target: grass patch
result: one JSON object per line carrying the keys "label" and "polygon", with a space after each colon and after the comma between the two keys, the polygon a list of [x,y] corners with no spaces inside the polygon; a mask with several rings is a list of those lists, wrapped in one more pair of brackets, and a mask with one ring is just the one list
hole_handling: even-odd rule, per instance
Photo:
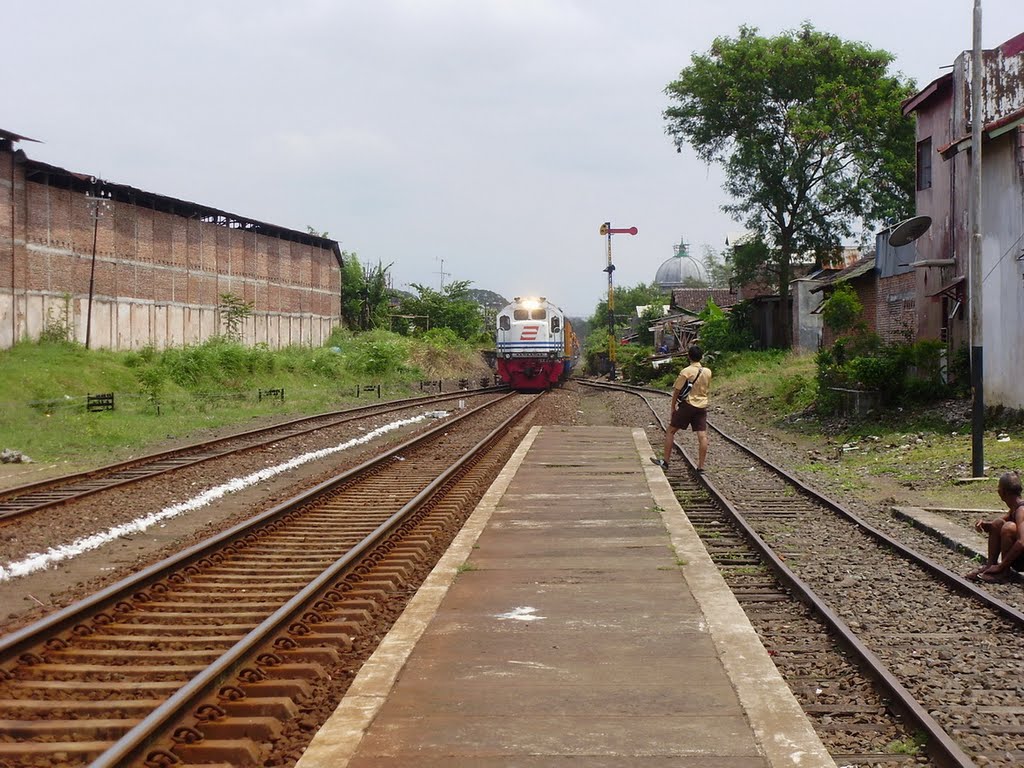
{"label": "grass patch", "polygon": [[[749,425],[764,425],[787,434],[799,448],[792,458],[795,471],[806,474],[827,493],[830,487],[858,493],[889,489],[878,496],[899,496],[901,489],[915,496],[920,504],[944,506],[999,507],[993,484],[963,484],[958,481],[973,474],[970,399],[952,399],[917,405],[889,406],[862,418],[820,415],[814,407],[817,386],[815,356],[780,351],[727,353],[708,363],[714,372],[710,404],[740,418]],[[1024,413],[993,409],[986,414],[986,431],[983,438],[986,475],[993,480],[1007,470],[1024,470]]]}
{"label": "grass patch", "polygon": [[[439,352],[416,340],[379,330],[355,336],[338,330],[322,348],[292,347],[274,351],[264,346],[249,347],[221,338],[201,344],[158,351],[151,348],[127,352],[91,350],[69,343],[22,343],[0,353],[0,433],[4,447],[18,450],[39,462],[65,462],[71,467],[94,465],[139,453],[157,442],[266,416],[292,417],[368,403],[367,394],[357,400],[356,391],[361,385],[380,384],[390,398],[419,394],[418,381],[490,374],[471,346]],[[84,407],[87,394],[114,392],[116,410],[89,414]],[[258,398],[259,390],[284,389],[286,399]]]}
{"label": "grass patch", "polygon": [[891,754],[917,755],[920,754],[927,744],[927,736],[923,734],[919,733],[913,736],[909,736],[899,740],[895,740],[889,743],[886,747],[886,751]]}
{"label": "grass patch", "polygon": [[756,398],[767,411],[786,414],[803,411],[812,406],[817,395],[816,370],[814,356],[778,350],[756,352],[724,353],[709,363],[714,375],[712,398],[732,399],[737,396]]}

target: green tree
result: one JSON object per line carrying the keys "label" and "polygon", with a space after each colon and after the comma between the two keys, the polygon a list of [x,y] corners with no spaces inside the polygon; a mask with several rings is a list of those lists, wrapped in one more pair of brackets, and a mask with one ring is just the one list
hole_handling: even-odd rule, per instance
{"label": "green tree", "polygon": [[699,341],[706,353],[714,354],[723,352],[747,350],[751,348],[754,340],[749,321],[749,304],[745,302],[738,303],[727,313],[717,306],[713,300],[709,298],[704,310],[699,315],[702,322],[699,334]]}
{"label": "green tree", "polygon": [[[755,28],[742,26],[738,38],[718,37],[706,54],[697,54],[665,92],[675,104],[665,110],[666,130],[678,149],[688,143],[703,161],[723,163],[726,175],[725,189],[735,202],[722,207],[766,243],[763,255],[776,259],[779,294],[784,305],[788,298],[793,256],[809,252],[819,253],[837,246],[858,219],[868,225],[889,218],[904,218],[913,209],[914,125],[901,111],[901,102],[915,91],[913,83],[899,74],[888,74],[893,55],[856,42],[849,42],[805,24],[799,29],[771,37],[759,36]],[[780,314],[780,336],[787,345],[791,336],[790,312]]]}
{"label": "green tree", "polygon": [[221,315],[221,320],[225,328],[224,336],[234,341],[240,341],[242,328],[245,320],[252,315],[255,305],[231,293],[222,293],[220,297],[219,307]]}
{"label": "green tree", "polygon": [[733,275],[733,254],[730,248],[717,253],[710,245],[703,245],[703,253],[702,264],[708,277],[708,285],[713,288],[728,288]]}
{"label": "green tree", "polygon": [[[445,285],[441,292],[420,284],[410,284],[419,294],[403,298],[400,308],[400,314],[424,317],[415,324],[422,330],[438,328],[448,328],[455,332],[459,337],[468,341],[474,341],[478,339],[483,330],[483,321],[478,302],[471,300],[469,287],[472,281],[455,281]],[[404,324],[403,330],[408,331],[408,325]]]}
{"label": "green tree", "polygon": [[[631,287],[614,287],[614,307],[616,318],[616,327],[627,324],[636,316],[636,306],[656,305],[661,306],[670,303],[670,296],[664,292],[654,283],[647,284],[641,283]],[[598,303],[592,316],[589,320],[590,327],[608,327],[607,298],[603,298]]]}
{"label": "green tree", "polygon": [[390,297],[388,272],[391,265],[384,266],[379,261],[377,266],[372,268],[361,264],[355,253],[342,252],[342,283],[341,288],[342,318],[348,329],[365,331],[388,326],[389,320]]}
{"label": "green tree", "polygon": [[352,330],[359,330],[362,307],[362,299],[364,292],[364,282],[363,269],[356,254],[343,251],[342,256],[341,285],[341,312],[343,321],[346,327]]}
{"label": "green tree", "polygon": [[638,342],[641,346],[653,347],[654,341],[654,332],[650,330],[655,322],[664,317],[663,304],[653,304],[648,306],[640,315],[637,328]]}

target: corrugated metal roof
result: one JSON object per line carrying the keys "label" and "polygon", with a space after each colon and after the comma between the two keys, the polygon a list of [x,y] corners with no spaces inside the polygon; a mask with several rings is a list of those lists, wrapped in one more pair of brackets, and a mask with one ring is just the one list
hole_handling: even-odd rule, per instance
{"label": "corrugated metal roof", "polygon": [[812,293],[822,291],[829,287],[866,275],[874,271],[875,265],[875,257],[869,257],[860,262],[832,275],[823,281],[821,285],[811,289]]}
{"label": "corrugated metal roof", "polygon": [[9,141],[16,142],[30,141],[37,143],[43,143],[38,140],[1,129],[0,130],[0,139],[5,139]]}
{"label": "corrugated metal roof", "polygon": [[672,293],[672,304],[677,308],[693,312],[699,312],[704,310],[709,298],[713,299],[716,305],[722,308],[731,306],[737,302],[737,296],[728,289],[698,288],[673,288]]}
{"label": "corrugated metal roof", "polygon": [[130,204],[147,206],[160,211],[189,218],[195,218],[280,239],[330,249],[334,254],[339,264],[343,266],[340,246],[337,241],[311,234],[263,222],[200,204],[146,191],[126,185],[112,182],[45,163],[29,159],[22,150],[16,153],[25,167],[27,180],[37,176],[45,176],[49,183],[74,189],[83,192],[101,191],[113,200]]}

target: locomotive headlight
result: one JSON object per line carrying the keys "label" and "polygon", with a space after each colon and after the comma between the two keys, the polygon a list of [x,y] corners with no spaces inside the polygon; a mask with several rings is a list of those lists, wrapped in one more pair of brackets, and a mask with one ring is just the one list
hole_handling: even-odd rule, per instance
{"label": "locomotive headlight", "polygon": [[522,301],[522,306],[526,309],[531,310],[540,308],[540,304],[537,300],[533,299],[526,299]]}

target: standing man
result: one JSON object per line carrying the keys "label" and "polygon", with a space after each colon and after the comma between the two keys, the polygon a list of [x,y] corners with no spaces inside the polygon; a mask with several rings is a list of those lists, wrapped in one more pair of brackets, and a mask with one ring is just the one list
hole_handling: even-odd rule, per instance
{"label": "standing man", "polygon": [[1024,499],[1022,495],[1021,476],[1016,472],[1006,472],[999,479],[997,491],[1000,498],[1008,507],[1007,513],[992,521],[980,520],[975,524],[975,530],[988,534],[988,557],[985,565],[967,574],[965,578],[974,581],[982,581],[988,583],[1004,583],[1010,579],[1013,572],[1024,571]]}
{"label": "standing man", "polygon": [[663,459],[657,459],[652,457],[651,461],[667,471],[672,454],[676,430],[689,427],[696,433],[698,441],[698,472],[703,472],[708,448],[707,423],[708,391],[712,374],[711,370],[700,363],[704,352],[698,345],[691,345],[688,351],[689,365],[681,371],[674,384],[670,409],[670,422],[666,432]]}

